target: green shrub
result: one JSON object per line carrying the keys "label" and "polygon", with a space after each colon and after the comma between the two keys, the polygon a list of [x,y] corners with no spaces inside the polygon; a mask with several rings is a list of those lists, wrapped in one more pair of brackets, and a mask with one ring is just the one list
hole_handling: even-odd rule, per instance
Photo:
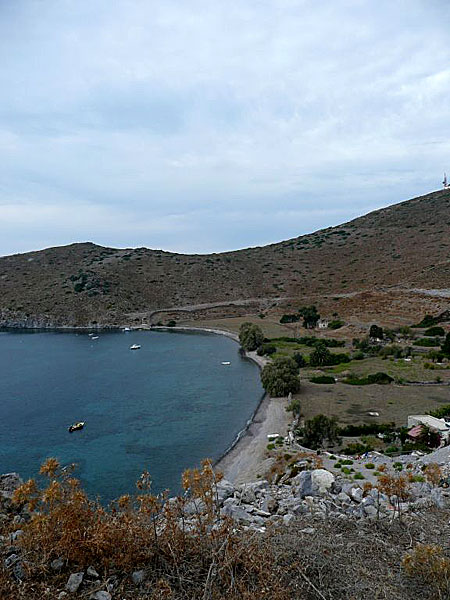
{"label": "green shrub", "polygon": [[445,334],[445,330],[440,326],[435,326],[426,330],[424,333],[425,336],[433,336],[431,337],[440,336],[444,336]]}
{"label": "green shrub", "polygon": [[322,376],[317,376],[311,377],[309,381],[313,383],[320,384],[335,384],[335,379],[333,376],[321,375]]}
{"label": "green shrub", "polygon": [[342,453],[346,455],[354,455],[363,454],[365,453],[373,450],[373,446],[356,442],[350,444],[342,450]]}
{"label": "green shrub", "polygon": [[416,328],[429,328],[438,324],[438,318],[430,315],[425,315],[425,316],[420,323],[411,326],[411,327]]}
{"label": "green shrub", "polygon": [[350,465],[354,464],[354,461],[350,459],[343,459],[342,461],[341,459],[341,464],[346,465]]}
{"label": "green shrub", "polygon": [[390,376],[383,372],[376,372],[378,373],[368,375],[367,377],[359,377],[353,374],[344,379],[342,382],[351,385],[357,385],[386,384],[390,384],[394,379]]}
{"label": "green shrub", "polygon": [[274,443],[270,443],[267,445],[267,449],[270,450],[271,450],[275,449],[275,445]]}
{"label": "green shrub", "polygon": [[375,423],[367,424],[350,424],[340,428],[339,433],[341,436],[350,437],[354,437],[362,435],[375,435],[379,433],[387,433],[392,432],[395,428],[395,422],[385,423],[379,424]]}
{"label": "green shrub", "polygon": [[427,347],[438,347],[440,344],[440,340],[437,338],[420,338],[418,339],[413,341],[414,346]]}
{"label": "green shrub", "polygon": [[176,321],[174,320],[169,320],[167,324],[167,327],[175,327],[176,325]]}
{"label": "green shrub", "polygon": [[363,475],[359,472],[356,472],[354,476],[354,479],[357,480],[361,480],[365,479]]}
{"label": "green shrub", "polygon": [[344,474],[349,475],[351,474],[351,470],[350,469],[346,467],[342,467],[341,472]]}
{"label": "green shrub", "polygon": [[394,381],[393,377],[392,377],[387,374],[383,372],[376,372],[378,373],[368,375],[367,378],[369,384],[389,384]]}
{"label": "green shrub", "polygon": [[385,453],[388,454],[395,453],[399,451],[399,448],[396,446],[391,446],[385,449]]}
{"label": "green shrub", "polygon": [[275,345],[271,344],[263,344],[257,348],[257,355],[259,356],[270,355],[276,353],[277,349]]}
{"label": "green shrub", "polygon": [[280,323],[291,323],[300,321],[301,315],[297,314],[285,314],[279,319]]}
{"label": "green shrub", "polygon": [[328,328],[334,330],[336,330],[344,326],[345,323],[342,321],[337,319],[329,322]]}
{"label": "green shrub", "polygon": [[366,468],[370,470],[375,468],[375,465],[372,463],[367,463],[365,466]]}

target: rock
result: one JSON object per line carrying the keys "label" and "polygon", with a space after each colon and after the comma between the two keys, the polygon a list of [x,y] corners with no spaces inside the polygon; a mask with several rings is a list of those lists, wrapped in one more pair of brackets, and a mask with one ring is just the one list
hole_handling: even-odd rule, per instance
{"label": "rock", "polygon": [[58,600],[62,600],[68,596],[68,594],[64,591],[62,591],[58,596]]}
{"label": "rock", "polygon": [[20,529],[15,531],[10,534],[11,542],[13,542],[23,535],[23,530]]}
{"label": "rock", "polygon": [[350,503],[351,500],[349,496],[345,492],[341,492],[336,496],[336,500],[344,504],[346,504]]}
{"label": "rock", "polygon": [[135,585],[139,585],[143,583],[145,581],[146,575],[144,570],[140,570],[133,572],[131,576],[132,580]]}
{"label": "rock", "polygon": [[11,567],[17,562],[21,559],[19,557],[16,553],[12,553],[4,560],[4,564],[7,569]]}
{"label": "rock", "polygon": [[228,498],[234,494],[235,489],[232,483],[227,480],[223,479],[218,483],[216,487],[218,499],[221,503]]}
{"label": "rock", "polygon": [[205,512],[206,510],[206,504],[200,499],[193,499],[184,505],[184,513],[189,516]]}
{"label": "rock", "polygon": [[316,469],[311,471],[303,471],[296,476],[291,480],[291,484],[297,490],[297,494],[301,497],[322,495],[329,491],[335,480],[334,475],[325,469]]}
{"label": "rock", "polygon": [[430,493],[430,497],[434,505],[438,507],[439,508],[445,508],[445,503],[440,489],[436,488],[432,489]]}
{"label": "rock", "polygon": [[246,511],[240,506],[236,505],[228,504],[221,509],[221,516],[230,516],[234,519],[241,522],[248,524],[253,521],[253,517]]}
{"label": "rock", "polygon": [[81,584],[83,580],[84,576],[84,572],[77,572],[79,573],[75,573],[71,574],[66,585],[66,590],[71,593],[75,593],[77,591]]}
{"label": "rock", "polygon": [[368,506],[372,506],[375,504],[375,500],[370,496],[367,496],[362,499],[361,503],[365,509]]}
{"label": "rock", "polygon": [[363,496],[363,490],[359,487],[352,487],[349,493],[350,498],[354,501],[358,503],[362,502]]}
{"label": "rock", "polygon": [[261,504],[261,510],[268,512],[272,514],[276,512],[278,507],[278,501],[270,495],[266,495],[268,496],[265,496]]}
{"label": "rock", "polygon": [[335,478],[333,474],[325,469],[316,469],[311,472],[311,478],[313,489],[317,489],[316,493],[322,495],[329,491],[335,481]]}
{"label": "rock", "polygon": [[368,505],[363,507],[364,509],[364,513],[369,517],[376,517],[378,513],[378,511],[376,507],[372,505]]}
{"label": "rock", "polygon": [[64,560],[61,558],[56,558],[58,559],[54,559],[50,564],[51,569],[55,571],[60,571],[64,566]]}
{"label": "rock", "polygon": [[96,592],[90,596],[90,600],[111,600],[112,598],[111,594],[109,592],[105,591],[98,591]]}
{"label": "rock", "polygon": [[86,571],[86,575],[91,578],[96,579],[97,579],[100,577],[98,573],[93,566],[89,566]]}
{"label": "rock", "polygon": [[302,498],[312,495],[312,484],[311,471],[303,471],[300,473],[291,480],[291,485],[296,489],[297,495]]}
{"label": "rock", "polygon": [[0,497],[11,499],[15,490],[23,484],[23,481],[18,474],[13,472],[14,473],[9,473],[0,475]]}
{"label": "rock", "polygon": [[283,516],[283,524],[287,526],[295,519],[295,516],[292,514],[287,514]]}

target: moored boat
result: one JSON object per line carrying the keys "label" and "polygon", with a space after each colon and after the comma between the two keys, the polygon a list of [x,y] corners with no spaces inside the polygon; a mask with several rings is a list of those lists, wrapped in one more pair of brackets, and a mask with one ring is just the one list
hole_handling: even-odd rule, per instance
{"label": "moored boat", "polygon": [[75,431],[83,429],[85,422],[78,422],[68,427],[68,431],[71,433]]}
{"label": "moored boat", "polygon": [[130,350],[137,350],[141,348],[141,345],[136,344],[132,344],[134,345],[130,346]]}

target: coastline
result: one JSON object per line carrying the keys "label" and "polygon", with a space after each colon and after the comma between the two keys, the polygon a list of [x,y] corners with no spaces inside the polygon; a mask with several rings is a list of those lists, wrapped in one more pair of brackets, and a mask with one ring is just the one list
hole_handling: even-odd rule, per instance
{"label": "coastline", "polygon": [[[292,417],[286,410],[288,403],[287,398],[273,398],[265,393],[245,426],[237,435],[231,445],[214,464],[214,469],[223,473],[224,478],[235,484],[254,482],[259,476],[263,476],[265,471],[269,466],[269,460],[266,455],[268,441],[267,434],[278,433],[283,436],[287,434]],[[208,333],[223,335],[239,343],[238,335],[223,330],[195,327],[173,327],[155,326],[150,329],[181,331],[188,331]],[[255,363],[261,369],[268,363],[267,359],[259,356],[254,352],[245,352],[245,357]]]}

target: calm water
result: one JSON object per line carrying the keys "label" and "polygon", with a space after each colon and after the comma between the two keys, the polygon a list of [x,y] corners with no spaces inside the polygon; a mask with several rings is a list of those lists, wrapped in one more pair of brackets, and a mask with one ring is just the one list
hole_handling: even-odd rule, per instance
{"label": "calm water", "polygon": [[[63,464],[77,462],[79,476],[88,492],[108,500],[135,490],[134,483],[144,468],[151,471],[155,492],[167,488],[177,492],[182,469],[196,465],[203,457],[218,458],[231,443],[238,431],[242,429],[258,403],[262,393],[257,366],[239,356],[238,345],[231,340],[217,335],[141,331],[137,332],[98,333],[99,339],[93,340],[85,333],[0,333],[0,473],[16,470],[24,477],[34,476],[45,457],[57,456]],[[85,429],[71,434],[67,430],[68,425],[79,420],[86,421]],[[129,351],[129,345],[141,343],[141,350]],[[222,366],[221,361],[231,361],[231,366]]]}

